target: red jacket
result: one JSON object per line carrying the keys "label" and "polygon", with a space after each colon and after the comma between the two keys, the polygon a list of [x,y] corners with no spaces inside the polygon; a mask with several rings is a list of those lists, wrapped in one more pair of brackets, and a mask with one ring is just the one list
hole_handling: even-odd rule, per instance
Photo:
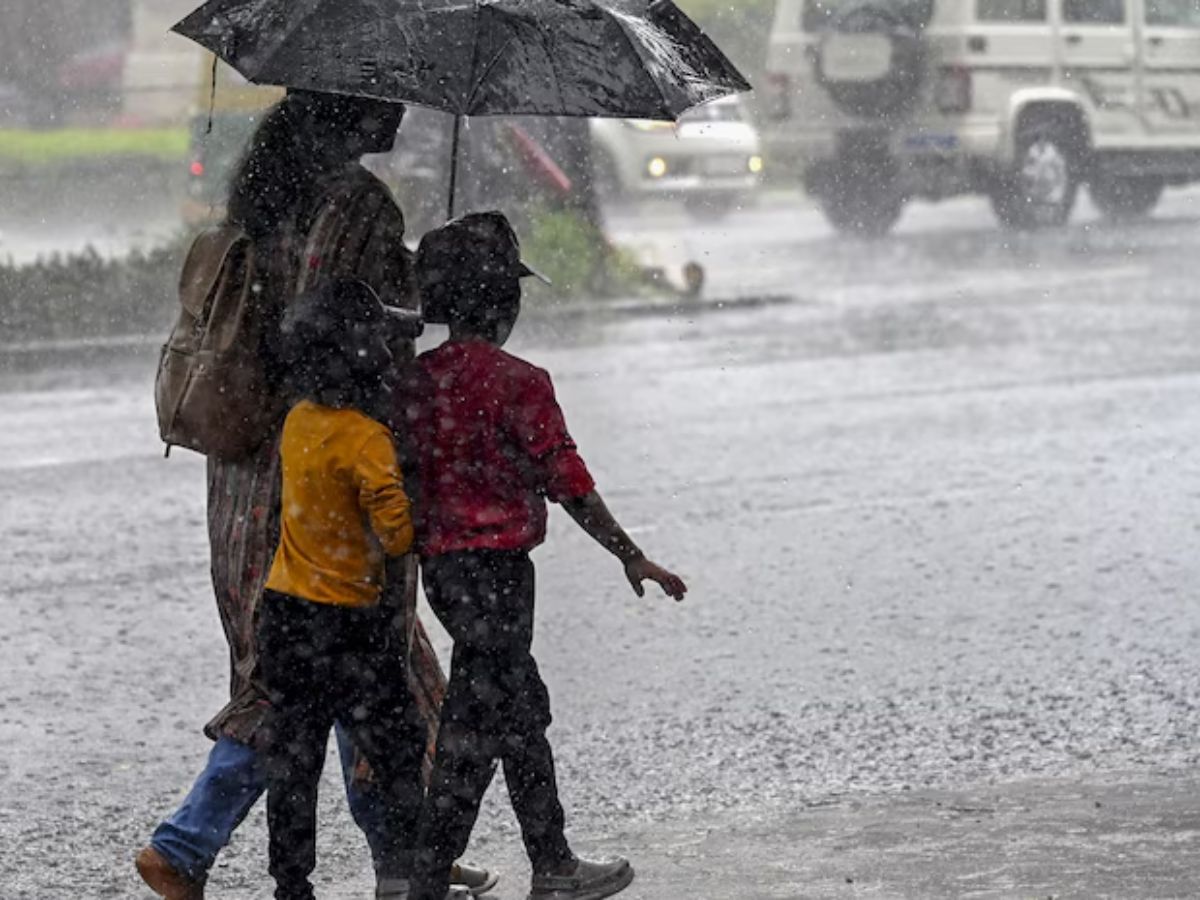
{"label": "red jacket", "polygon": [[406,397],[399,421],[406,424],[420,482],[420,500],[416,517],[420,550],[425,557],[472,549],[529,550],[544,541],[547,515],[546,499],[559,502],[589,494],[596,487],[568,431],[548,373],[482,340],[446,343],[418,357],[416,378],[403,393]]}

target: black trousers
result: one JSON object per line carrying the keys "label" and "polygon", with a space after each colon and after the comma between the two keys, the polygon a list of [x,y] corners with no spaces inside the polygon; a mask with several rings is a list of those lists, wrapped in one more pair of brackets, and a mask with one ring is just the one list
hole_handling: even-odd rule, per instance
{"label": "black trousers", "polygon": [[436,756],[424,810],[409,900],[444,900],[451,864],[464,852],[498,759],[502,762],[511,799],[534,872],[550,870],[573,857],[564,835],[564,813],[558,797],[552,752],[544,732],[551,722],[548,692],[532,655],[535,580],[533,564],[525,552],[473,551],[434,556],[423,561],[424,584],[428,602],[454,640],[451,671],[441,717]]}
{"label": "black trousers", "polygon": [[276,882],[276,900],[313,900],[309,876],[315,867],[317,792],[330,730],[336,721],[349,731],[358,749],[368,758],[388,799],[387,830],[396,845],[388,855],[400,859],[414,847],[423,793],[420,775],[427,732],[409,693],[403,648],[389,646],[390,632],[377,609],[353,609],[315,603],[267,590],[261,607],[258,635],[259,668],[272,708],[266,727],[270,872]]}

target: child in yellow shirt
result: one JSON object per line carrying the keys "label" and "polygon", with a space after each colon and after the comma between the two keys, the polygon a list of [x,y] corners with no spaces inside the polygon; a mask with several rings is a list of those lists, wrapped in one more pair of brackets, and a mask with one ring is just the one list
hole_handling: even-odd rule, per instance
{"label": "child in yellow shirt", "polygon": [[378,608],[385,577],[385,559],[408,553],[414,537],[410,508],[390,430],[364,412],[374,408],[392,361],[385,339],[385,309],[371,289],[360,281],[330,281],[291,304],[283,320],[284,349],[293,362],[289,375],[299,399],[286,418],[281,435],[282,491],[281,534],[261,607],[258,635],[260,672],[272,709],[267,751],[270,872],[276,881],[276,900],[312,900],[309,876],[315,867],[317,790],[330,730],[336,721],[347,729],[376,772],[389,799],[389,829],[400,854],[413,846],[422,793],[420,770],[427,733],[408,692],[403,647],[390,646],[393,629],[386,626]]}

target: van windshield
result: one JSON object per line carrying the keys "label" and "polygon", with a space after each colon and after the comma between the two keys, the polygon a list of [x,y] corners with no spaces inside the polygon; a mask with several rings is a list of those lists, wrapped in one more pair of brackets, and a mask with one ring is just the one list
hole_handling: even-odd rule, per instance
{"label": "van windshield", "polygon": [[928,25],[933,13],[934,0],[805,0],[802,13],[802,31],[819,31],[830,27],[839,13],[855,7],[872,7],[886,9],[897,13],[914,28],[922,28]]}

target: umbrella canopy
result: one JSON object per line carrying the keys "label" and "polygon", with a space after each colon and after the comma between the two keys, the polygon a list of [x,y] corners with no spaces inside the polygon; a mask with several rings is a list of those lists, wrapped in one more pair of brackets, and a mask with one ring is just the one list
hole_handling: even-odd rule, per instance
{"label": "umbrella canopy", "polygon": [[669,0],[210,0],[175,26],[174,30],[208,48],[252,82],[408,102],[464,116],[497,115],[594,116],[672,120],[691,107],[751,87],[713,42]]}

